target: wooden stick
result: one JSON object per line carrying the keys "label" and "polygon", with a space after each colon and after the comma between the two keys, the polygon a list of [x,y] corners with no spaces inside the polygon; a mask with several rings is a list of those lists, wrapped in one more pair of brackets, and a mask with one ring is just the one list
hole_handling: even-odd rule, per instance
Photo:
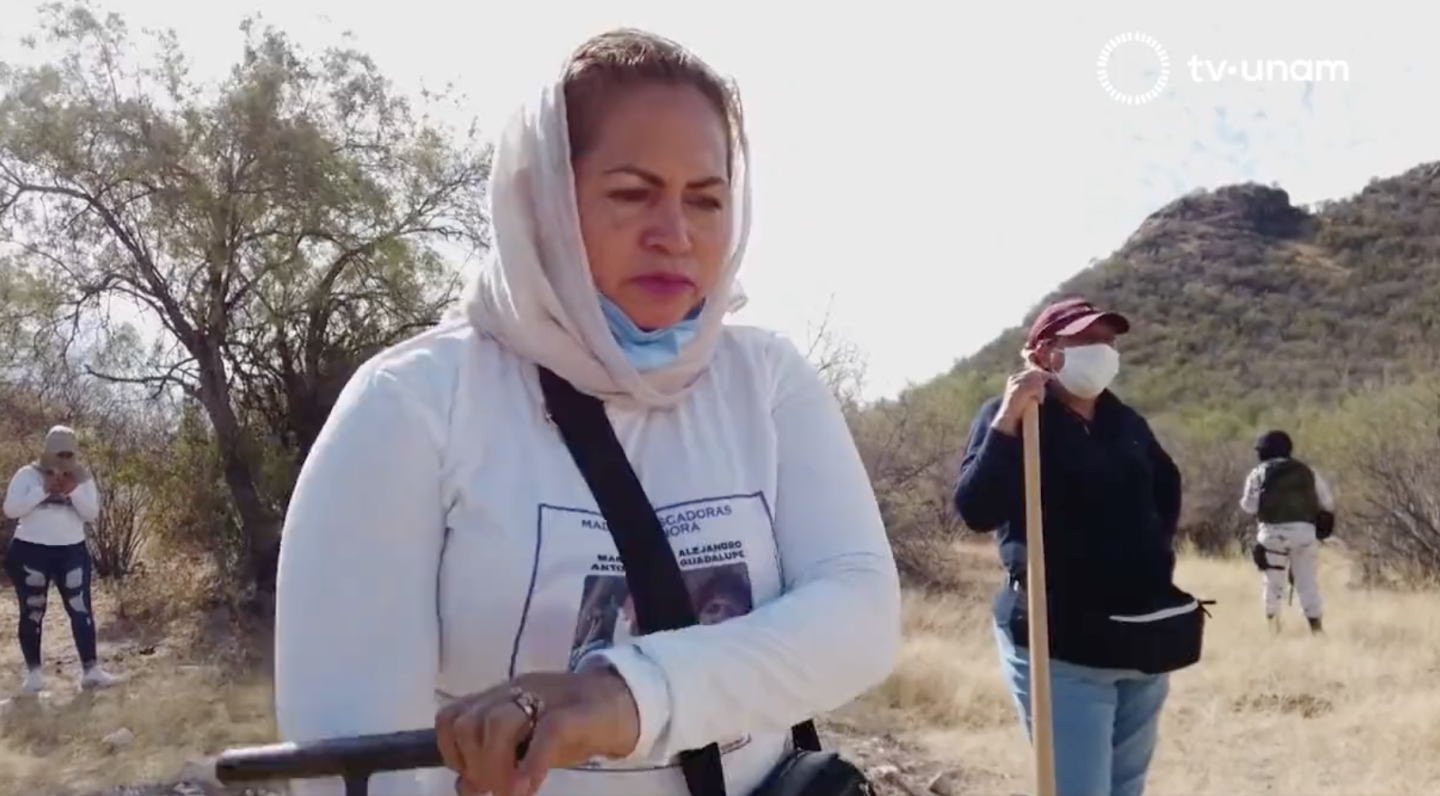
{"label": "wooden stick", "polygon": [[1037,796],[1056,796],[1054,762],[1048,620],[1042,516],[1040,460],[1040,435],[1038,406],[1031,406],[1023,416],[1023,441],[1026,509],[1029,682],[1032,736]]}

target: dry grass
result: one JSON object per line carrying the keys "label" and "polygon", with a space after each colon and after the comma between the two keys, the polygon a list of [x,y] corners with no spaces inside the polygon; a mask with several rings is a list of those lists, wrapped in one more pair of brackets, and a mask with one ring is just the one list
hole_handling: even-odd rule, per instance
{"label": "dry grass", "polygon": [[[273,736],[269,685],[261,677],[242,682],[213,667],[187,665],[164,668],[140,668],[126,687],[95,694],[74,695],[68,684],[49,700],[17,700],[4,717],[0,745],[0,791],[8,795],[83,793],[122,784],[173,780],[187,761],[232,744],[263,742]],[[135,736],[129,748],[112,752],[102,739],[123,727]]]}
{"label": "dry grass", "polygon": [[[1152,796],[1279,794],[1418,794],[1440,789],[1440,596],[1351,590],[1343,561],[1330,554],[1324,568],[1328,637],[1311,638],[1297,609],[1292,609],[1281,637],[1271,637],[1259,615],[1258,575],[1244,561],[1183,560],[1179,580],[1192,591],[1217,600],[1203,664],[1175,676],[1150,787]],[[135,680],[112,692],[74,697],[70,677],[53,685],[57,695],[46,704],[14,702],[0,722],[0,794],[76,793],[117,783],[172,778],[184,761],[229,745],[271,738],[270,689],[265,679],[218,666],[187,664],[200,636],[172,625],[150,655],[148,641],[111,641],[111,651],[124,656],[117,667],[133,672]],[[889,730],[952,765],[975,794],[1004,794],[1028,790],[1028,757],[1012,703],[999,682],[987,602],[996,576],[990,547],[962,546],[956,564],[965,585],[959,593],[906,595],[906,645],[892,679],[839,713],[844,722],[877,733]],[[49,620],[47,649],[62,656],[70,651],[63,614]],[[101,739],[123,725],[136,736],[129,748],[111,753]],[[0,694],[18,685],[13,664],[0,678]],[[14,664],[8,631],[0,661]],[[9,626],[13,615],[7,605],[0,621]]]}
{"label": "dry grass", "polygon": [[[1351,589],[1344,559],[1326,550],[1321,584],[1327,601],[1326,637],[1312,638],[1297,607],[1290,608],[1280,637],[1271,636],[1260,613],[1258,572],[1244,561],[1182,560],[1177,578],[1191,592],[1215,600],[1203,663],[1175,675],[1148,791],[1155,796],[1278,794],[1402,795],[1440,792],[1440,611],[1440,596],[1430,593],[1402,594]],[[976,794],[1012,793],[1029,788],[1029,757],[1013,704],[1000,683],[987,602],[972,596],[911,595],[907,598],[905,648],[891,681],[844,711],[857,723],[895,728],[910,727],[931,753],[954,760]],[[993,552],[975,550],[975,579],[993,583]]]}
{"label": "dry grass", "polygon": [[[44,631],[48,691],[39,698],[17,695],[23,668],[13,634],[16,618],[13,597],[0,602],[0,783],[0,796],[53,796],[92,792],[120,784],[174,780],[186,762],[231,745],[264,742],[274,737],[271,685],[264,668],[245,665],[239,636],[225,609],[203,608],[206,586],[204,568],[187,561],[131,579],[123,589],[103,586],[95,594],[96,612],[101,621],[100,652],[106,667],[129,678],[121,687],[87,694],[77,690],[78,665],[66,616],[53,596]],[[123,728],[134,737],[125,748],[112,749],[105,738]]]}

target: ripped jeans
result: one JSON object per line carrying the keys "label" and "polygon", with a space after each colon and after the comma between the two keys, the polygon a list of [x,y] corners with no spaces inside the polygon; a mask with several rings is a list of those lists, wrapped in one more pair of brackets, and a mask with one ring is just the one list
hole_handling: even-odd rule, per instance
{"label": "ripped jeans", "polygon": [[91,602],[91,558],[85,542],[61,546],[44,545],[13,539],[6,550],[4,568],[14,587],[20,603],[18,636],[23,656],[29,669],[41,667],[41,647],[43,623],[50,585],[54,583],[59,589],[70,623],[81,665],[87,670],[95,664],[97,659],[96,631]]}

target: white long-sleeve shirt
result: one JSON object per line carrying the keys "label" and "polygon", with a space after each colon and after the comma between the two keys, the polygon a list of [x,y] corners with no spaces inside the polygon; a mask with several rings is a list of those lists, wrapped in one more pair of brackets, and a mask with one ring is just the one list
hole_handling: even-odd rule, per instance
{"label": "white long-sleeve shirt", "polygon": [[[1257,529],[1257,539],[1262,543],[1272,536],[1281,535],[1296,539],[1303,539],[1307,534],[1313,541],[1316,530],[1313,522],[1268,523],[1260,522]],[[1244,484],[1240,504],[1241,509],[1248,514],[1255,515],[1258,511],[1267,464],[1261,463],[1251,470]],[[1317,500],[1323,510],[1333,512],[1335,508],[1333,493],[1327,481],[1314,468],[1310,467],[1314,480]]]}
{"label": "white long-sleeve shirt", "polygon": [[[429,727],[442,695],[478,692],[525,671],[566,670],[578,648],[604,648],[625,621],[623,568],[589,491],[556,430],[544,417],[530,366],[465,326],[451,323],[374,357],[349,382],[303,468],[287,514],[280,557],[276,639],[277,717],[283,739],[298,740]],[[679,751],[721,742],[730,794],[748,794],[783,755],[791,724],[843,705],[891,672],[900,638],[899,579],[870,484],[835,399],[793,345],[759,329],[731,328],[689,399],[673,411],[609,411],[617,433],[669,534],[702,614],[743,613],[726,621],[623,640],[604,653],[624,677],[638,703],[641,735],[635,754],[602,770],[552,770],[541,793],[559,796],[669,796],[686,791],[679,767],[667,764]],[[453,794],[453,773],[436,771],[376,776],[372,794]],[[298,787],[305,792],[339,793],[338,781]]]}
{"label": "white long-sleeve shirt", "polygon": [[3,505],[3,512],[8,518],[20,520],[13,538],[33,543],[52,546],[74,545],[85,541],[85,523],[94,521],[99,515],[99,497],[95,481],[92,477],[79,484],[65,497],[69,500],[47,502],[44,473],[31,463],[19,469],[9,483]]}

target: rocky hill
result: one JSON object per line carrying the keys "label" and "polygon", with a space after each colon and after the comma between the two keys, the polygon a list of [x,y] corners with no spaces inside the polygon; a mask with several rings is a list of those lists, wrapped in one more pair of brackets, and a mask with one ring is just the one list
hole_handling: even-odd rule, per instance
{"label": "rocky hill", "polygon": [[[1440,176],[1440,163],[1431,163],[1389,179],[1377,179],[1353,197],[1309,207],[1294,206],[1284,189],[1250,183],[1194,192],[1151,214],[1118,251],[1062,284],[1046,301],[1062,295],[1082,295],[1130,314],[1137,327],[1125,342],[1125,374],[1116,390],[1146,409],[1223,405],[1241,415],[1279,401],[1325,400],[1340,392],[1434,370],[1440,357]],[[991,376],[1012,367],[1023,334],[1018,326],[955,366],[951,377]]]}

